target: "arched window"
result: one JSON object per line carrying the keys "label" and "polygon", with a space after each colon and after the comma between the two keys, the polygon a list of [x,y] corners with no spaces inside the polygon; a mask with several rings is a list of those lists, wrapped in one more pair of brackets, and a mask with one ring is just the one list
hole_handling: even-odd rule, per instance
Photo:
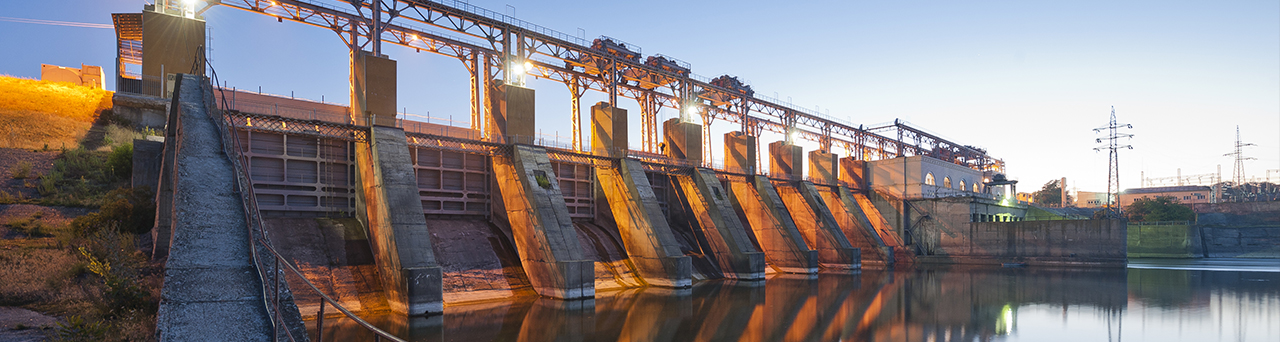
{"label": "arched window", "polygon": [[953,185],[951,180],[949,176],[945,176],[947,177],[944,177],[943,186],[946,188],[952,188]]}
{"label": "arched window", "polygon": [[925,179],[925,184],[930,185],[936,185],[935,178],[933,174],[931,173],[927,173]]}
{"label": "arched window", "polygon": [[976,182],[972,185],[973,188],[973,192],[977,193],[980,192],[979,183],[976,183]]}
{"label": "arched window", "polygon": [[965,180],[961,180],[959,183],[959,185],[958,189],[959,189],[962,191],[966,191],[967,189],[966,182]]}

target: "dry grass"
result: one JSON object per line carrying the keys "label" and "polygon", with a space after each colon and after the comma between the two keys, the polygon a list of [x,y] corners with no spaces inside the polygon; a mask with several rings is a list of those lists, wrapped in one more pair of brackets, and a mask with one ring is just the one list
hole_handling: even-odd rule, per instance
{"label": "dry grass", "polygon": [[110,91],[65,83],[48,82],[0,75],[0,146],[25,149],[58,148],[72,148],[77,147],[92,125],[104,112],[112,107]]}

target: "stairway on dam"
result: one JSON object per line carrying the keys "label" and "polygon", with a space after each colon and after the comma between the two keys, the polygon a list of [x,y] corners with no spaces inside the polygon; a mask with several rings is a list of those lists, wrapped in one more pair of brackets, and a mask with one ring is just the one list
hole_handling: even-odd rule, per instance
{"label": "stairway on dam", "polygon": [[176,99],[169,120],[171,129],[181,128],[177,136],[166,140],[166,149],[176,149],[176,160],[166,161],[172,165],[174,187],[182,190],[172,193],[172,230],[157,321],[157,335],[160,340],[215,340],[268,341],[272,335],[271,321],[264,305],[263,287],[252,259],[250,238],[232,164],[224,153],[217,126],[208,115],[204,79],[196,76],[183,76],[175,87]]}

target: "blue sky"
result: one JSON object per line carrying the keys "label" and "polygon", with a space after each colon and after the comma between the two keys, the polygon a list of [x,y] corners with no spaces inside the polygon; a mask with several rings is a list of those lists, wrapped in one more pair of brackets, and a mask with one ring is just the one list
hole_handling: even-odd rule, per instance
{"label": "blue sky", "polygon": [[[1220,164],[1225,178],[1230,176],[1234,160],[1221,155],[1231,152],[1238,124],[1245,141],[1258,144],[1245,152],[1258,160],[1245,162],[1247,174],[1261,178],[1280,169],[1280,2],[1274,1],[904,1],[882,2],[851,1],[773,2],[743,1],[474,1],[470,3],[504,13],[513,10],[516,17],[573,35],[583,28],[588,39],[604,34],[641,46],[645,55],[660,53],[690,62],[695,73],[711,77],[729,73],[749,80],[759,94],[779,97],[860,124],[872,125],[900,118],[962,144],[980,146],[1007,162],[1010,176],[1023,182],[1020,190],[1034,190],[1047,181],[1067,176],[1070,186],[1086,191],[1102,191],[1106,185],[1107,154],[1095,152],[1093,128],[1105,125],[1112,105],[1122,122],[1134,124],[1133,149],[1121,152],[1122,186],[1135,187],[1142,173],[1149,177],[1214,173]],[[347,102],[347,56],[340,40],[330,31],[222,7],[205,13],[213,34],[213,63],[228,85],[308,98]],[[0,73],[38,78],[40,63],[74,66],[82,63],[113,68],[115,39],[111,30],[37,25],[0,21]],[[412,113],[466,120],[468,98],[466,70],[456,59],[388,47],[384,52],[399,63],[400,106]],[[110,12],[139,12],[143,0],[12,2],[0,8],[0,16],[110,24]],[[568,92],[562,83],[529,81],[538,92],[539,129],[546,134],[568,133]],[[589,105],[604,98],[603,94],[588,94],[582,103]],[[639,106],[623,101],[621,105],[637,113]],[[714,127],[720,132],[733,128],[722,122]]]}

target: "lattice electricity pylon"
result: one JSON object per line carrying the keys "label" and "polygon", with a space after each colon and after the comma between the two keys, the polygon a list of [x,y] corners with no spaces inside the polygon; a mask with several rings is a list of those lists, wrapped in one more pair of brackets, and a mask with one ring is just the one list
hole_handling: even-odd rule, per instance
{"label": "lattice electricity pylon", "polygon": [[1133,138],[1132,134],[1119,132],[1120,128],[1132,129],[1132,124],[1123,124],[1117,123],[1113,105],[1112,107],[1109,125],[1092,130],[1096,133],[1104,131],[1108,132],[1106,137],[1096,139],[1096,143],[1103,143],[1104,138],[1107,141],[1105,146],[1094,147],[1094,151],[1109,150],[1109,159],[1107,201],[1106,205],[1107,215],[1111,218],[1116,218],[1121,217],[1122,210],[1117,204],[1118,199],[1113,199],[1113,195],[1117,197],[1120,190],[1119,182],[1118,159],[1118,150],[1123,148],[1132,149],[1132,145],[1119,145],[1118,140],[1122,138]]}
{"label": "lattice electricity pylon", "polygon": [[1243,153],[1243,147],[1256,146],[1255,144],[1242,142],[1240,136],[1239,126],[1237,126],[1237,131],[1234,152],[1223,155],[1226,156],[1233,156],[1235,159],[1233,174],[1233,180],[1236,185],[1241,185],[1245,183],[1246,179],[1244,173],[1244,160],[1254,160],[1257,158],[1249,157],[1245,157]]}

